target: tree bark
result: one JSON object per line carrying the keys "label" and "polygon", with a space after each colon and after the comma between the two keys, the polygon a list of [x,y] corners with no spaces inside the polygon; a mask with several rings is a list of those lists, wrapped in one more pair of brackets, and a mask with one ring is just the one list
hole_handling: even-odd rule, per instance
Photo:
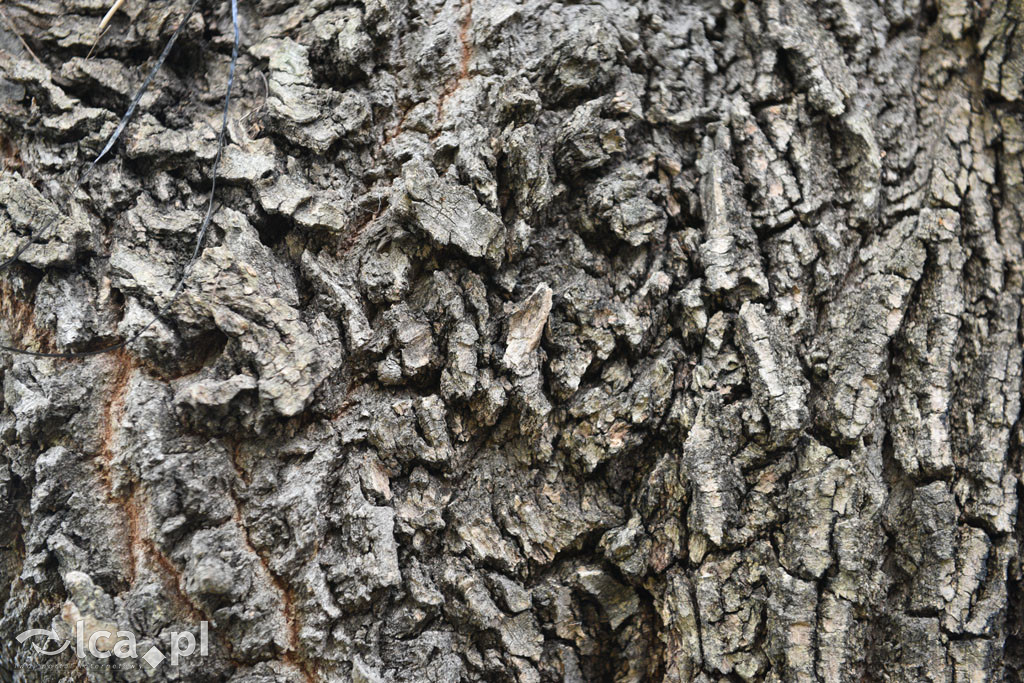
{"label": "tree bark", "polygon": [[[69,361],[2,354],[3,404],[0,416],[0,674],[17,681],[1020,681],[1024,672],[1021,524],[1022,271],[1024,267],[1024,4],[1019,0],[702,0],[561,4],[549,1],[253,0],[240,5],[243,42],[210,235],[171,310],[124,351]],[[13,256],[34,226],[51,225],[7,272],[0,295],[0,342],[46,351],[91,350],[135,335],[166,304],[189,255],[208,200],[233,34],[228,2],[201,2],[115,151],[78,191],[69,190],[102,146],[189,5],[186,0],[128,0],[88,59],[106,3],[99,0],[6,0],[0,8],[0,258]],[[63,640],[105,629],[132,631],[141,655],[153,647],[168,655],[171,632],[199,632],[208,621],[209,653],[161,663],[43,654],[14,638],[28,628],[52,629]]]}

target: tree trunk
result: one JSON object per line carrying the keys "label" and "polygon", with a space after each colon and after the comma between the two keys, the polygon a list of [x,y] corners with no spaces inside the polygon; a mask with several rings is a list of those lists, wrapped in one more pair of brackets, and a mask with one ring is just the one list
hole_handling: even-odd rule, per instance
{"label": "tree trunk", "polygon": [[[1020,681],[1024,671],[1021,526],[1022,273],[1024,269],[1024,4],[1019,0],[670,0],[597,2],[242,0],[242,42],[211,231],[178,299],[171,294],[188,261],[208,202],[233,36],[229,3],[201,1],[111,157],[74,190],[192,2],[127,0],[89,59],[106,0],[5,0],[0,7],[0,258],[13,256],[35,228],[45,228],[4,277],[0,342],[40,351],[84,351],[142,334],[123,351],[70,360],[3,354],[0,472],[0,674],[18,681]],[[15,637],[30,627],[111,649],[103,630],[132,632],[139,658],[40,654],[56,643]],[[164,656],[206,631],[209,651],[153,664],[140,659],[154,647]]]}

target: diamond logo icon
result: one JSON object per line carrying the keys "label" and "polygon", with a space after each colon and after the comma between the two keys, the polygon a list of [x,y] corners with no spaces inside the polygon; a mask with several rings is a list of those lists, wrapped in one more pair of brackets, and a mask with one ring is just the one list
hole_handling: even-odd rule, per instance
{"label": "diamond logo icon", "polygon": [[142,657],[154,669],[167,657],[155,646],[150,648],[148,652]]}

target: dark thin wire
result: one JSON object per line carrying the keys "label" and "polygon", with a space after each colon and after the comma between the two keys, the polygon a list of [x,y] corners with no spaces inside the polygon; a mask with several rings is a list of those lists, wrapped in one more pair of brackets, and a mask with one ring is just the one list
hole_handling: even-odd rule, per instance
{"label": "dark thin wire", "polygon": [[[231,0],[233,35],[232,53],[216,155],[212,166],[210,195],[207,209],[197,234],[194,250],[172,291],[170,298],[147,324],[130,337],[115,344],[99,349],[75,352],[39,352],[0,344],[0,350],[29,356],[66,359],[87,357],[115,351],[125,347],[137,340],[158,320],[166,315],[181,293],[186,279],[200,256],[207,231],[214,212],[217,174],[226,138],[231,95],[237,62],[240,39],[237,6],[237,0]],[[164,48],[157,62],[135,95],[126,113],[98,156],[94,159],[72,190],[72,195],[84,182],[99,162],[112,148],[132,117],[138,104],[157,72],[163,64],[180,33],[198,5],[199,0],[193,0],[190,8]],[[54,224],[55,220],[51,220],[40,232],[31,231],[27,243],[19,248],[12,257],[0,265],[0,272],[12,265],[31,244]]]}
{"label": "dark thin wire", "polygon": [[[169,40],[157,61],[136,93],[129,107],[115,130],[108,139],[103,149],[92,161],[72,189],[71,195],[81,187],[97,165],[112,148],[133,116],[139,102],[144,95],[156,74],[162,66],[180,33],[197,6],[199,0],[194,0],[185,16]],[[0,264],[0,271],[5,270],[15,263],[24,251],[35,243],[35,239],[49,230],[56,223],[54,218],[39,231],[31,230],[26,243],[19,248],[12,257]]]}

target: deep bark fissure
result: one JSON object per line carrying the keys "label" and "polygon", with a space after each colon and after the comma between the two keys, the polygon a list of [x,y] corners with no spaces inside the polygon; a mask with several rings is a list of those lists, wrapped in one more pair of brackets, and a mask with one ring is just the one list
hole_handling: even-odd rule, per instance
{"label": "deep bark fissure", "polygon": [[[13,637],[25,629],[123,626],[167,651],[168,634],[211,621],[211,655],[181,661],[174,674],[185,681],[817,681],[1020,680],[1024,666],[1020,520],[1024,154],[1019,0],[670,2],[592,4],[483,0],[324,2],[256,0],[241,7],[244,38],[214,221],[204,254],[168,315],[121,354],[77,361],[4,357],[0,440],[0,675],[46,682],[48,659]],[[74,0],[7,0],[0,38],[0,259],[16,253],[33,222],[55,217],[54,229],[24,252],[0,289],[0,343],[76,351],[131,337],[166,300],[204,212],[230,44],[228,5],[201,4],[116,151],[79,194],[64,191],[103,142],[188,2],[127,3],[89,60],[98,9]],[[68,680],[140,680],[136,674],[64,660]],[[166,681],[168,663],[147,675]]]}

